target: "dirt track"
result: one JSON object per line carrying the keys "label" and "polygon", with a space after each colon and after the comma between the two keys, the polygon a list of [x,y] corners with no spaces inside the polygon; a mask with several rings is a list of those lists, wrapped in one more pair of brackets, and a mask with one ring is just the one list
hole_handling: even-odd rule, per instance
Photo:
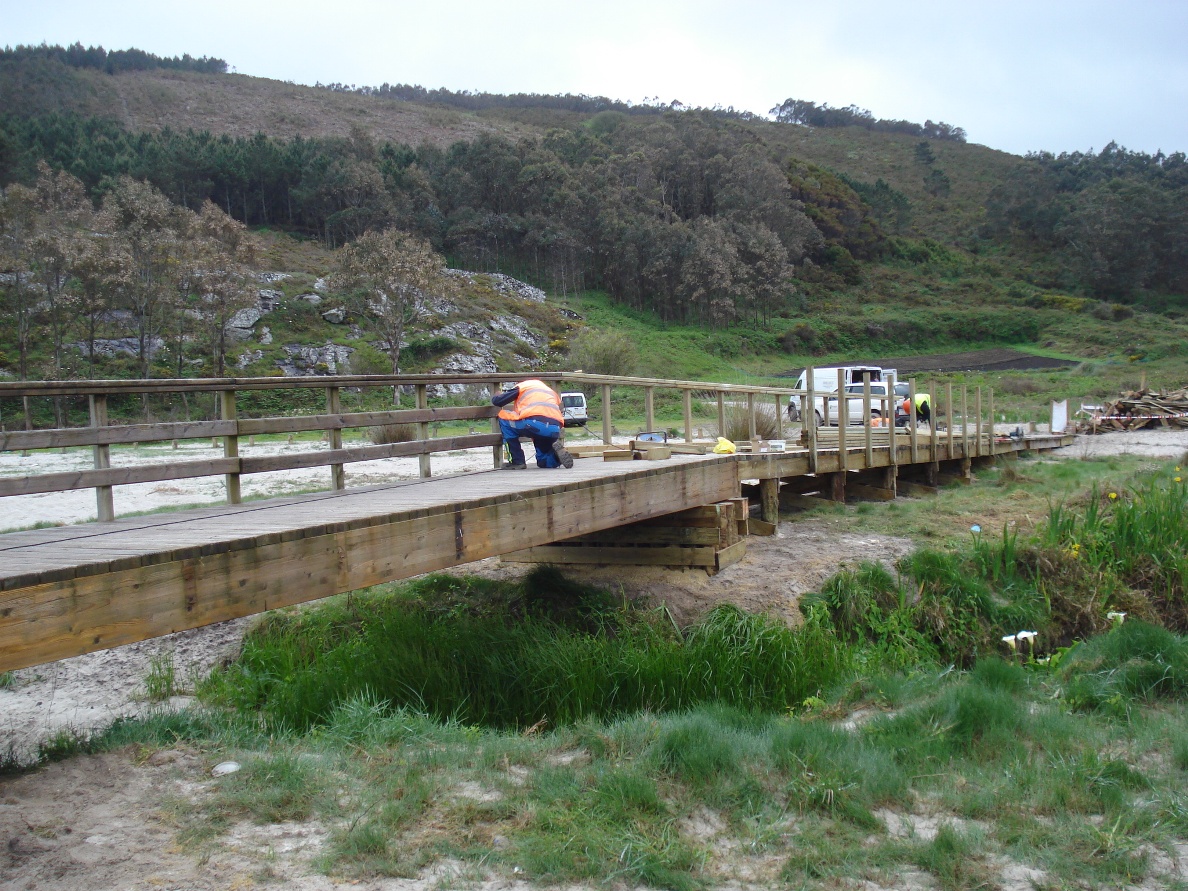
{"label": "dirt track", "polygon": [[[1033,355],[1009,348],[997,348],[963,352],[866,360],[865,364],[896,369],[900,376],[930,372],[943,373],[967,371],[1028,371],[1071,367],[1077,363],[1070,360],[1055,359]],[[800,374],[801,368],[778,376],[783,377],[795,377]]]}

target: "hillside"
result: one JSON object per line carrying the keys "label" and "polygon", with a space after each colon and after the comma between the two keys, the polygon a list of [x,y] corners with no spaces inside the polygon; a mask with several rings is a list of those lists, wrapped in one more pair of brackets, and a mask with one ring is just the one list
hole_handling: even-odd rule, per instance
{"label": "hillside", "polygon": [[[86,249],[106,255],[120,229],[109,216],[115,195],[147,182],[155,202],[172,203],[171,237],[185,244],[183,216],[216,211],[255,231],[265,250],[244,267],[240,308],[261,289],[342,302],[350,295],[312,289],[338,267],[342,248],[368,232],[405,231],[457,269],[506,274],[542,288],[601,330],[630,330],[647,373],[772,378],[804,363],[1010,346],[1106,364],[1111,388],[1138,365],[1169,385],[1182,382],[1188,285],[1188,220],[1178,210],[1188,196],[1188,165],[1183,154],[1147,156],[1110,145],[1097,155],[1019,157],[963,142],[958,127],[920,133],[910,122],[808,126],[724,110],[632,106],[596,97],[461,95],[413,88],[305,87],[242,75],[161,67],[117,71],[67,65],[50,53],[0,54],[0,185],[36,186],[26,219],[8,188],[0,302],[19,324],[0,335],[0,358],[10,373],[50,376],[87,373],[61,349],[81,336],[65,307],[32,300],[39,291],[89,301],[85,313],[110,340],[128,336],[128,291],[111,269],[88,280],[77,263],[50,277],[45,240],[68,230]],[[272,345],[248,334],[246,372],[276,372],[281,331],[290,346],[351,348],[355,367],[379,368],[384,338],[324,320],[320,310],[269,328]],[[170,312],[142,323],[173,344],[167,370],[141,355],[141,373],[210,373],[241,354],[223,356],[215,325],[200,337],[186,327],[200,276],[171,282]],[[527,349],[487,357],[501,368],[564,365],[574,325],[537,318]],[[408,328],[406,366],[426,370],[447,357],[444,335],[421,315]],[[54,204],[53,170],[70,175],[96,215],[90,230]],[[465,296],[458,311],[486,323],[503,312]],[[251,275],[285,273],[285,285],[262,287]],[[277,311],[264,296],[260,312]]]}

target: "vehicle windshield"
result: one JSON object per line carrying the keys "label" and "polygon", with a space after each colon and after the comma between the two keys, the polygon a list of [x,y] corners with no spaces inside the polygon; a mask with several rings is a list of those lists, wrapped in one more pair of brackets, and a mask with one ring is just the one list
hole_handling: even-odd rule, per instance
{"label": "vehicle windshield", "polygon": [[577,395],[567,395],[562,397],[562,403],[563,407],[570,408],[583,407],[585,403],[583,396]]}

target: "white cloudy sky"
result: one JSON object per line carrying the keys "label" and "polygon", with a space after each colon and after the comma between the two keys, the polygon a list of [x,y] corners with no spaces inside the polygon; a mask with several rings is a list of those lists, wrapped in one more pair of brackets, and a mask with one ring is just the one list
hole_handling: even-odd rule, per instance
{"label": "white cloudy sky", "polygon": [[789,97],[836,105],[858,104],[880,117],[943,121],[967,129],[970,141],[1013,152],[1099,149],[1111,140],[1144,152],[1188,150],[1188,0],[917,0],[760,0],[727,2],[652,0],[405,2],[401,0],[199,0],[187,4],[168,0],[0,0],[0,43],[101,44],[109,49],[133,46],[161,55],[213,55],[224,59],[241,73],[311,84],[318,81],[376,85],[385,82],[500,92],[587,93],[634,101],[652,97],[695,105],[727,105],[762,113]]}

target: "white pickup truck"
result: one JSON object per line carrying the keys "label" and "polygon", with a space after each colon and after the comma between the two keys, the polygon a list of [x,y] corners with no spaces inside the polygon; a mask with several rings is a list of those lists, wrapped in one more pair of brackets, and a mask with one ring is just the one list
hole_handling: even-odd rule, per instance
{"label": "white pickup truck", "polygon": [[[864,376],[869,374],[872,388],[872,395],[886,395],[885,381],[895,374],[895,369],[888,369],[877,366],[855,365],[813,368],[814,409],[818,426],[825,424],[826,410],[826,399],[831,396],[828,414],[830,424],[836,425],[838,413],[837,406],[838,372],[842,371],[842,378],[847,392],[855,392],[852,388],[857,387],[856,393],[861,397]],[[862,398],[849,400],[850,423],[862,423]],[[791,398],[787,410],[790,421],[799,421],[801,412],[800,398]],[[807,368],[798,378],[794,388],[800,390],[807,390]],[[857,403],[857,421],[855,421],[854,403]],[[879,403],[872,403],[872,409],[880,408]],[[882,386],[882,391],[876,391],[876,386]]]}

